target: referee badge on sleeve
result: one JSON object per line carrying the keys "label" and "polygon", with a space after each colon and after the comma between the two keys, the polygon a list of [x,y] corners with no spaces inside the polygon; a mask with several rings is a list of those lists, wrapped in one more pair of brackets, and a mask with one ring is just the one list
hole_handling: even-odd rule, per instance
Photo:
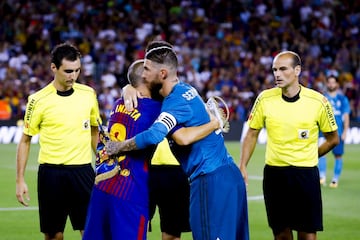
{"label": "referee badge on sleeve", "polygon": [[298,132],[298,138],[301,139],[308,139],[309,137],[309,130],[305,129],[299,129]]}

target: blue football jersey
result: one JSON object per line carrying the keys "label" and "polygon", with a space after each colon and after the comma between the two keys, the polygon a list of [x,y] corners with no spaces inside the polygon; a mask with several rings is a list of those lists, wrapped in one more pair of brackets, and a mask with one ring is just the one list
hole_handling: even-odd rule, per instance
{"label": "blue football jersey", "polygon": [[348,99],[345,95],[340,92],[336,92],[338,93],[333,97],[327,93],[324,94],[327,99],[328,99],[332,106],[336,122],[338,126],[338,131],[340,137],[343,131],[343,115],[347,113],[348,114],[350,114],[350,105]]}
{"label": "blue football jersey", "polygon": [[[146,131],[136,136],[136,143],[139,148],[143,148],[149,145],[158,143],[167,136],[170,131],[176,126],[190,127],[202,125],[209,122],[210,118],[206,110],[205,104],[195,88],[188,84],[180,82],[175,86],[170,94],[164,99],[160,115],[153,125]],[[181,164],[186,174],[191,180],[200,175],[212,172],[220,166],[226,165],[233,160],[225,146],[223,135],[214,132],[189,146],[182,147],[178,146],[173,146],[173,152]]]}

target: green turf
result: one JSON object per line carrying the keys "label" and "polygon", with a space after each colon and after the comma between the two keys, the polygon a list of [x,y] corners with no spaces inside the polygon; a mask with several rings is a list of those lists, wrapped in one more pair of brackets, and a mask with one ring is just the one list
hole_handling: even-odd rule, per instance
{"label": "green turf", "polygon": [[[0,232],[2,240],[43,239],[42,235],[39,231],[39,225],[37,207],[36,185],[37,157],[38,145],[32,145],[31,152],[31,156],[28,163],[26,174],[26,179],[30,192],[31,199],[29,208],[22,207],[17,201],[15,195],[15,155],[16,147],[14,144],[4,145],[0,144]],[[332,189],[325,187],[322,189],[324,206],[324,232],[318,233],[318,240],[356,240],[360,239],[360,189],[359,185],[360,181],[360,147],[357,145],[346,145],[344,160],[344,169],[338,189]],[[248,173],[250,177],[248,189],[249,202],[249,216],[250,234],[252,240],[263,240],[272,239],[271,232],[267,225],[266,216],[263,200],[255,197],[262,196],[261,184],[261,180],[264,158],[264,145],[258,145],[250,162],[248,168]],[[152,223],[153,232],[148,234],[148,239],[153,240],[159,240],[161,235],[159,229],[159,222],[156,216]],[[236,142],[227,142],[227,146],[229,151],[237,163],[239,159],[240,145]],[[80,239],[78,232],[73,232],[68,222],[65,232],[65,239]],[[330,179],[333,165],[333,158],[330,154],[328,160],[328,179]],[[192,240],[191,233],[183,234],[182,240]]]}

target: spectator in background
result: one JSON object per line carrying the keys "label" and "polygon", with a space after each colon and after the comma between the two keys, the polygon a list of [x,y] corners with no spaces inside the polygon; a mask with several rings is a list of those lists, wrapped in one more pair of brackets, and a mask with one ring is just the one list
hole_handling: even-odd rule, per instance
{"label": "spectator in background", "polygon": [[[263,69],[273,56],[276,50],[285,48],[297,51],[303,56],[304,67],[310,71],[305,80],[309,86],[314,86],[313,81],[322,69],[327,69],[334,63],[339,76],[346,70],[353,78],[352,87],[356,93],[360,91],[359,73],[360,59],[360,49],[358,44],[360,36],[359,1],[343,0],[340,5],[338,1],[287,1],[283,3],[271,2],[243,1],[235,6],[225,1],[175,1],[171,0],[159,5],[156,1],[145,1],[141,5],[126,1],[104,2],[88,2],[81,0],[74,5],[71,1],[48,1],[44,3],[25,0],[15,4],[5,1],[0,10],[0,15],[3,20],[0,26],[0,39],[2,43],[0,49],[0,59],[10,59],[16,52],[27,55],[27,63],[34,73],[21,73],[18,78],[24,83],[32,76],[36,76],[45,84],[51,81],[51,72],[40,67],[47,64],[49,48],[62,41],[70,41],[79,46],[84,56],[91,54],[95,67],[93,81],[100,93],[101,89],[101,78],[107,66],[114,61],[117,68],[115,75],[125,76],[129,63],[138,58],[142,58],[147,40],[156,38],[173,42],[183,69],[179,68],[179,77],[182,81],[187,71],[193,65],[195,76],[207,67],[211,75],[199,83],[206,87],[211,80],[215,86],[220,86],[219,70],[223,68],[230,72],[237,68],[237,74],[242,76],[243,80],[240,84],[232,76],[230,80],[237,85],[240,93],[245,85],[256,97],[265,88],[273,87],[268,82],[264,82]],[[360,115],[358,100],[360,96],[356,95],[351,100],[351,119],[356,120]],[[9,69],[5,60],[0,68],[0,80],[12,82],[15,78],[11,76],[5,76]],[[28,93],[24,92],[21,97],[26,100]],[[207,93],[205,88],[200,94],[204,97]],[[117,84],[118,92],[122,87]],[[74,11],[64,11],[71,8]],[[262,87],[258,88],[258,82]]]}
{"label": "spectator in background", "polygon": [[0,120],[10,120],[12,111],[11,110],[10,104],[6,100],[0,99]]}
{"label": "spectator in background", "polygon": [[[350,122],[349,123],[350,107],[349,102],[347,98],[341,91],[339,87],[339,79],[332,75],[331,75],[326,78],[326,86],[327,90],[324,94],[327,99],[331,103],[338,128],[338,132],[340,143],[333,148],[332,152],[335,158],[335,162],[333,172],[333,176],[329,186],[333,188],[337,188],[338,186],[340,176],[342,171],[343,165],[344,144],[345,142],[347,133],[349,128]],[[326,180],[327,160],[325,155],[319,158],[319,164],[318,164],[320,175],[320,182],[324,187],[326,184]]]}

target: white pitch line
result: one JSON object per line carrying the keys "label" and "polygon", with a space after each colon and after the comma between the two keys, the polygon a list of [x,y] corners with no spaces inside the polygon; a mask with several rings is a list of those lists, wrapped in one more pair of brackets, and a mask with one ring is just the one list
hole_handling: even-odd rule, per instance
{"label": "white pitch line", "polygon": [[7,208],[0,208],[0,211],[29,211],[38,210],[38,207],[11,207]]}
{"label": "white pitch line", "polygon": [[263,180],[263,176],[259,176],[251,175],[247,177],[249,178],[247,179],[258,180]]}
{"label": "white pitch line", "polygon": [[248,201],[264,200],[263,199],[263,195],[260,195],[256,196],[248,196],[248,199],[247,197]]}
{"label": "white pitch line", "polygon": [[[10,207],[8,208],[0,208],[0,212],[11,211],[31,211],[38,210],[38,207]],[[257,196],[248,196],[248,201],[252,201],[261,200],[263,199],[263,195],[259,195]]]}
{"label": "white pitch line", "polygon": [[[264,199],[263,195],[258,195],[256,196],[248,196],[248,201],[264,200],[262,199]],[[249,177],[248,175],[248,179],[254,180],[258,180],[262,181],[263,180],[263,176],[250,175]]]}
{"label": "white pitch line", "polygon": [[[0,208],[0,212],[7,211],[29,211],[38,210],[38,209],[37,205],[36,207],[14,207],[4,208]],[[248,201],[264,200],[263,199],[263,195],[259,195],[257,196],[249,196],[247,197]],[[248,176],[249,179],[256,180],[261,180],[264,178],[261,176]]]}

